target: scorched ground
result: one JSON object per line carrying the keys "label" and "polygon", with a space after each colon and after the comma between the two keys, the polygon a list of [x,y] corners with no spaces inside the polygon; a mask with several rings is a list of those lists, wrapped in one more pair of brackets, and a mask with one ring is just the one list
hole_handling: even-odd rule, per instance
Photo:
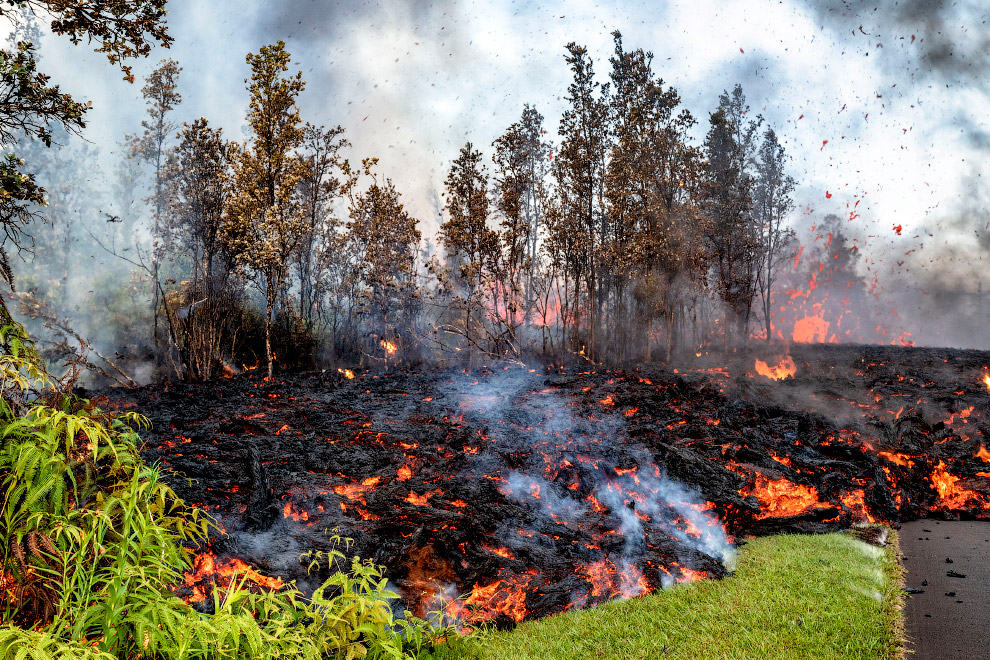
{"label": "scorched ground", "polygon": [[209,597],[208,583],[236,570],[270,589],[289,579],[313,587],[326,573],[308,573],[302,553],[327,549],[331,529],[356,541],[352,551],[383,565],[407,608],[422,616],[442,603],[465,623],[517,621],[651,591],[673,582],[727,574],[736,537],[782,531],[820,532],[869,521],[897,521],[928,516],[990,518],[990,454],[987,450],[990,353],[901,347],[802,346],[787,355],[733,354],[729,359],[704,356],[681,368],[650,367],[624,371],[585,367],[552,370],[500,365],[473,371],[291,374],[268,381],[252,372],[222,382],[197,385],[168,383],[115,398],[118,405],[135,406],[152,420],[144,455],[173,471],[170,482],[186,500],[204,506],[228,533],[215,536],[178,592],[192,602]]}

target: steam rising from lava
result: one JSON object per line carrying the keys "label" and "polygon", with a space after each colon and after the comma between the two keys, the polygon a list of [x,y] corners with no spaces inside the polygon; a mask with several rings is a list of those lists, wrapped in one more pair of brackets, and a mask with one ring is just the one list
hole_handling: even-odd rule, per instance
{"label": "steam rising from lava", "polygon": [[[672,479],[654,463],[651,453],[628,438],[626,412],[616,408],[613,394],[600,401],[602,411],[588,419],[572,414],[573,404],[540,384],[538,377],[520,370],[506,370],[481,381],[474,379],[451,384],[446,394],[456,399],[458,409],[481,416],[493,425],[487,430],[492,444],[473,458],[475,474],[496,481],[499,492],[540,517],[566,527],[585,528],[592,524],[588,512],[606,513],[609,527],[597,531],[597,535],[622,537],[609,553],[600,547],[591,548],[595,558],[576,567],[594,583],[592,597],[637,596],[652,589],[638,566],[650,561],[654,544],[659,536],[675,537],[686,547],[731,564],[735,553],[724,527],[696,490]],[[498,541],[518,552],[541,542],[536,527],[519,529],[519,521],[508,521],[499,530]],[[512,402],[526,399],[527,410],[537,410],[540,418],[519,419],[519,410]],[[662,574],[662,585],[696,577],[688,568],[678,575]],[[507,427],[525,423],[529,433],[510,433]],[[521,465],[510,466],[507,462],[527,453],[530,458]],[[614,456],[618,463],[606,458],[610,446],[625,448]],[[482,596],[477,586],[467,597],[474,602]],[[572,605],[584,604],[580,598]]]}

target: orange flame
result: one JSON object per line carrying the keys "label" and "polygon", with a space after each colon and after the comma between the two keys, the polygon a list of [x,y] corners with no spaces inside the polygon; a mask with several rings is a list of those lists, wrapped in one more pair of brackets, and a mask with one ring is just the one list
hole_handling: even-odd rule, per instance
{"label": "orange flame", "polygon": [[397,350],[397,345],[389,341],[383,339],[380,340],[380,344],[386,352],[390,355],[394,355]]}
{"label": "orange flame", "polygon": [[774,380],[782,380],[789,377],[794,377],[796,370],[796,366],[791,356],[789,355],[781,359],[777,365],[772,366],[768,366],[767,362],[757,359],[755,362],[755,368],[758,374]]}
{"label": "orange flame", "polygon": [[342,374],[348,379],[353,379],[355,376],[353,371],[349,369],[344,369],[338,368],[338,372]]}

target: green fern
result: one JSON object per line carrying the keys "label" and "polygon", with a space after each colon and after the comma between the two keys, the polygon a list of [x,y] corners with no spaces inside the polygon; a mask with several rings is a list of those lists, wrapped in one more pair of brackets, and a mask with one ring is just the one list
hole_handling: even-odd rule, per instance
{"label": "green fern", "polygon": [[0,659],[7,660],[115,660],[114,656],[86,644],[69,642],[54,637],[43,631],[34,631],[0,624]]}
{"label": "green fern", "polygon": [[25,331],[8,319],[0,331],[0,573],[0,660],[45,660],[49,658],[226,660],[254,658],[303,660],[380,658],[411,659],[451,632],[411,617],[395,621],[390,604],[398,595],[388,590],[383,568],[354,557],[349,564],[338,546],[349,549],[350,540],[333,535],[329,552],[309,556],[314,566],[324,561],[335,573],[307,599],[293,584],[280,591],[258,593],[239,579],[213,593],[214,612],[201,615],[171,591],[189,565],[189,547],[207,538],[214,524],[203,511],[186,505],[162,479],[158,469],[141,461],[138,431],[148,426],[147,419],[131,411],[115,417],[96,408],[90,402],[59,391],[56,380],[46,373]]}

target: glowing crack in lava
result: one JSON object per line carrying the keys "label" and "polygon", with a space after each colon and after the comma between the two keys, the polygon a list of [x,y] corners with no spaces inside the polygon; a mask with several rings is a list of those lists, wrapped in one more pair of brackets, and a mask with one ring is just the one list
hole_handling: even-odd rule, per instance
{"label": "glowing crack in lava", "polygon": [[775,365],[769,366],[767,362],[757,359],[755,362],[755,369],[757,373],[773,380],[782,380],[789,377],[793,377],[796,373],[796,366],[791,356],[787,355]]}

